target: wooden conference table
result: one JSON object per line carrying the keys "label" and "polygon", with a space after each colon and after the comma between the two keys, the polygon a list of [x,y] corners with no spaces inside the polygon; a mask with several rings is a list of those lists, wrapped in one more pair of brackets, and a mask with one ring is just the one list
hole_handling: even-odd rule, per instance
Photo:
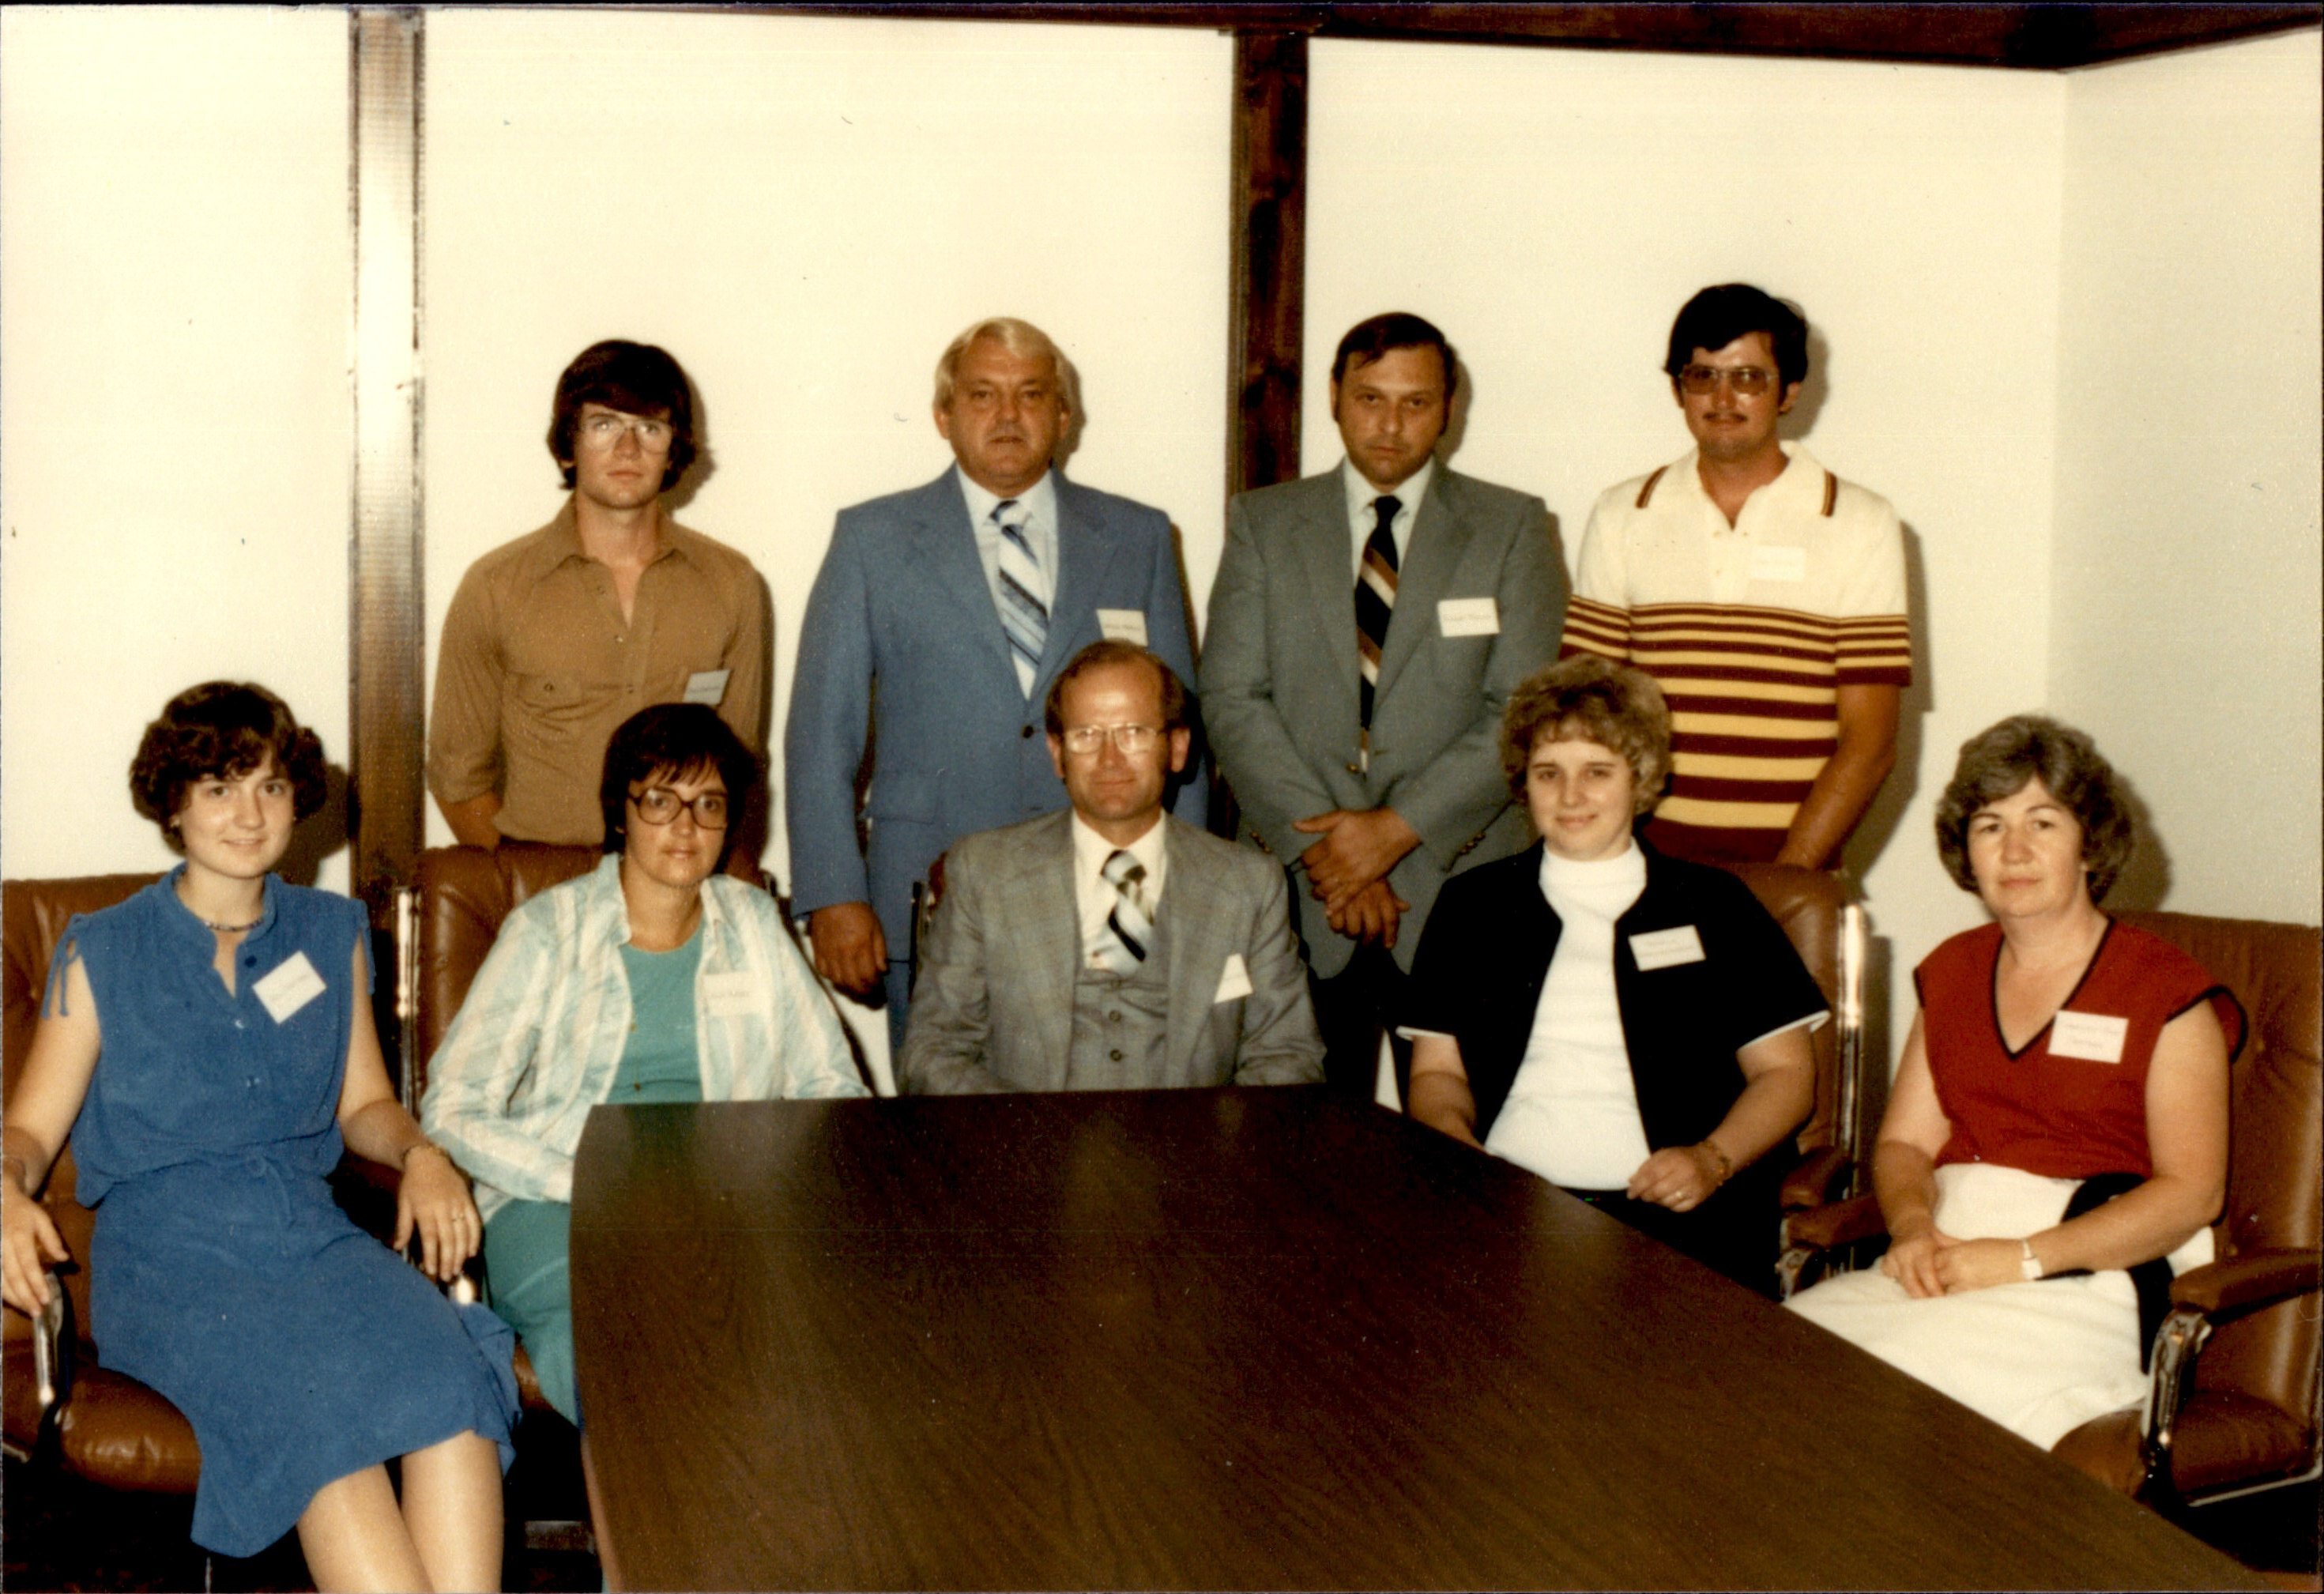
{"label": "wooden conference table", "polygon": [[579,1149],[571,1233],[576,1351],[599,1545],[612,1587],[639,1589],[1884,1588],[2264,1587],[2233,1562],[2003,1430],[1539,1181],[1384,1111],[1303,1088],[596,1109]]}

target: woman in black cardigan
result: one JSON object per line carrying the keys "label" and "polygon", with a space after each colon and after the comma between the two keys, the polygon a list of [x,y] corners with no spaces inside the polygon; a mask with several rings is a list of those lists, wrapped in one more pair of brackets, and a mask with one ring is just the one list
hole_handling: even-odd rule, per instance
{"label": "woman in black cardigan", "polygon": [[1808,1116],[1814,1091],[1811,1031],[1828,1016],[1821,995],[1778,926],[1732,873],[1655,854],[1631,829],[1662,790],[1669,768],[1670,717],[1658,686],[1642,673],[1583,655],[1542,670],[1510,697],[1502,723],[1503,760],[1515,794],[1528,806],[1541,844],[1448,880],[1417,952],[1406,1032],[1415,1039],[1409,1114],[1446,1134],[1527,1167],[1611,1214],[1763,1294],[1773,1294],[1782,1157],[1769,1157]]}

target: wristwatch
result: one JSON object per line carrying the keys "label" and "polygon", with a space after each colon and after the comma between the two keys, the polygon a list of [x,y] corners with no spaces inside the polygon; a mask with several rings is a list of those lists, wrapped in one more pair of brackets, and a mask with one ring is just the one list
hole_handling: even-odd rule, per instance
{"label": "wristwatch", "polygon": [[2043,1265],[2032,1248],[2030,1239],[2021,1239],[2021,1268],[2023,1278],[2029,1282],[2041,1280],[2045,1276]]}

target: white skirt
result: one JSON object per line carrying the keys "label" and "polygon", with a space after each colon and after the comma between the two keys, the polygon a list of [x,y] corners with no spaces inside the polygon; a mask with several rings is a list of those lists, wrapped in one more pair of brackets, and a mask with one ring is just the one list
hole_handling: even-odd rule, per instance
{"label": "white skirt", "polygon": [[[1956,1295],[1916,1300],[1877,1268],[1831,1278],[1794,1297],[1789,1308],[2045,1449],[2089,1419],[2141,1404],[2146,1392],[2135,1288],[2126,1270],[2011,1284]],[[1953,1164],[1935,1171],[1937,1227],[1956,1239],[2021,1239],[2057,1225],[2079,1183],[1987,1164]],[[2175,1271],[2210,1260],[2211,1235],[2206,1227],[2170,1258]]]}

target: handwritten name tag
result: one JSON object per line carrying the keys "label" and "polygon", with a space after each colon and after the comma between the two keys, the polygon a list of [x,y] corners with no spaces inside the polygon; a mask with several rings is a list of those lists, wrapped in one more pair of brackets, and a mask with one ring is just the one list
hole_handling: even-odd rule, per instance
{"label": "handwritten name tag", "polygon": [[1496,598],[1489,596],[1443,599],[1438,604],[1441,634],[1447,638],[1497,635],[1499,630]]}
{"label": "handwritten name tag", "polygon": [[744,1017],[770,1007],[766,985],[753,972],[746,969],[704,973],[701,979],[705,1005],[711,1017]]}
{"label": "handwritten name tag", "polygon": [[1751,580],[1797,584],[1805,580],[1805,548],[1794,546],[1755,547],[1751,551],[1748,575]]}
{"label": "handwritten name tag", "polygon": [[325,982],[303,952],[298,952],[254,983],[252,988],[276,1023],[282,1024],[326,990]]}
{"label": "handwritten name tag", "polygon": [[1149,645],[1145,613],[1140,610],[1100,608],[1096,612],[1102,634],[1105,640],[1125,641],[1142,648]]}
{"label": "handwritten name tag", "polygon": [[1650,972],[1666,967],[1705,961],[1705,954],[1696,927],[1691,925],[1631,935],[1628,942],[1640,972]]}
{"label": "handwritten name tag", "polygon": [[731,674],[728,668],[694,672],[688,677],[683,701],[687,704],[706,705],[715,707],[721,702]]}
{"label": "handwritten name tag", "polygon": [[2113,1064],[2120,1063],[2126,1039],[2127,1018],[2061,1009],[2054,1017],[2047,1049],[2050,1055]]}
{"label": "handwritten name tag", "polygon": [[1236,953],[1228,955],[1213,1000],[1214,1005],[1248,997],[1252,993],[1253,988],[1242,954]]}

